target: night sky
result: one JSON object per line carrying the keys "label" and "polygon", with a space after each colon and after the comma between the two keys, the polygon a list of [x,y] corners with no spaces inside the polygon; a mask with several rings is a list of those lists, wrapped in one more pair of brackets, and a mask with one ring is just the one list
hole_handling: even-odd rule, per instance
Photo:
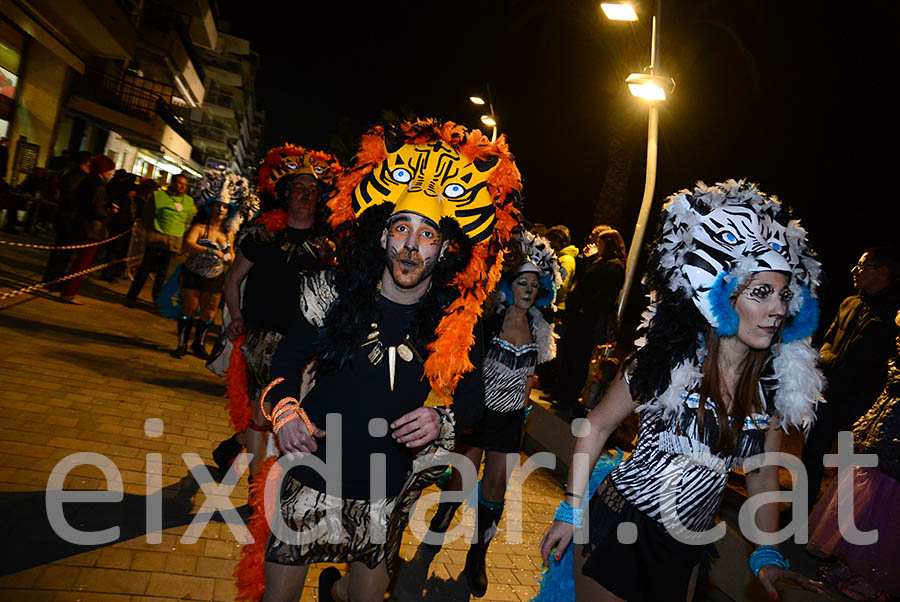
{"label": "night sky", "polygon": [[[523,175],[527,220],[569,226],[579,244],[597,218],[614,226],[630,241],[643,189],[646,146],[646,105],[629,95],[623,78],[649,64],[650,18],[655,2],[634,2],[642,21],[636,24],[607,22],[595,0],[504,0],[419,2],[222,2],[219,6],[233,33],[249,39],[262,58],[257,85],[259,105],[267,112],[263,148],[291,142],[348,157],[366,127],[390,113],[403,116],[435,116],[478,128],[480,111],[468,102],[469,95],[484,95],[489,81],[497,118]],[[894,87],[900,69],[897,39],[900,5],[892,1],[855,1],[846,15],[838,3],[762,0],[663,1],[661,24],[661,67],[678,82],[674,94],[661,106],[659,166],[654,217],[664,197],[701,179],[708,183],[744,177],[790,204],[807,229],[827,273],[822,296],[824,320],[829,321],[840,298],[850,293],[849,269],[867,246],[897,242],[895,145],[900,131]]]}

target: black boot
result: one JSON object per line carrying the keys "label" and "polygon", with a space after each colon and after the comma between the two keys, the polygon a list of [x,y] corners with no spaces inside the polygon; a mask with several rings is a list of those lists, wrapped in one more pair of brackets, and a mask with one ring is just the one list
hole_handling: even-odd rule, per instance
{"label": "black boot", "polygon": [[438,508],[429,525],[429,529],[436,533],[445,533],[449,527],[457,509],[461,506],[461,502],[443,502],[438,505]]}
{"label": "black boot", "polygon": [[208,330],[213,323],[213,321],[205,322],[198,320],[195,337],[190,349],[191,353],[204,360],[208,359],[205,349],[205,337]]}
{"label": "black boot", "polygon": [[195,319],[185,316],[181,316],[178,321],[178,346],[172,353],[173,357],[180,358],[186,354],[188,350],[188,341],[190,337],[190,333]]}
{"label": "black boot", "polygon": [[224,477],[230,467],[243,448],[237,439],[237,434],[233,434],[229,439],[222,441],[212,453],[212,457],[217,466],[220,475],[220,479]]}
{"label": "black boot", "polygon": [[485,595],[488,584],[486,570],[486,556],[491,538],[495,535],[496,529],[503,512],[503,505],[492,509],[479,500],[477,523],[478,540],[471,545],[466,557],[464,572],[469,588],[473,596],[480,598]]}

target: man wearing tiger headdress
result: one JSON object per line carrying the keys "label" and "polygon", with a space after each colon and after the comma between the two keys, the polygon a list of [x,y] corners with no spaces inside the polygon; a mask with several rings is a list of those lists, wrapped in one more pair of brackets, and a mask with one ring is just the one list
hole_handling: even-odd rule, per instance
{"label": "man wearing tiger headdress", "polygon": [[[311,562],[348,562],[351,572],[343,579],[335,569],[325,569],[319,579],[319,600],[382,600],[396,565],[397,553],[410,510],[421,491],[443,473],[452,444],[457,430],[473,424],[484,410],[480,316],[483,301],[500,276],[502,249],[518,221],[520,178],[503,138],[493,144],[478,131],[468,131],[455,124],[430,120],[374,128],[365,135],[354,163],[336,182],[337,194],[328,202],[330,224],[342,238],[338,269],[305,278],[301,314],[273,359],[267,405],[283,456],[265,478],[254,482],[251,493],[253,544],[245,546],[236,574],[241,598],[296,601]],[[425,406],[430,390],[445,401],[441,408]],[[316,380],[311,387],[300,387],[305,365]],[[413,465],[416,458],[431,458],[430,468]]]}
{"label": "man wearing tiger headdress", "polygon": [[225,277],[224,295],[230,317],[225,334],[234,343],[226,377],[229,415],[236,434],[221,443],[212,454],[221,474],[226,472],[244,445],[251,455],[250,467],[251,479],[263,460],[269,426],[258,409],[259,394],[269,381],[269,364],[279,342],[297,316],[301,273],[320,269],[323,265],[315,241],[324,228],[322,217],[324,204],[334,177],[342,169],[332,155],[288,144],[271,150],[260,166],[256,180],[257,189],[264,211],[240,234],[235,261]]}

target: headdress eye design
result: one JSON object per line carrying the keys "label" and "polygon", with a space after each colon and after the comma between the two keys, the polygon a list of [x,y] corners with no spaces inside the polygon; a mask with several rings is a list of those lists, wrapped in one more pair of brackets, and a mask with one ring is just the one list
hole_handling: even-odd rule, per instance
{"label": "headdress eye design", "polygon": [[733,246],[739,243],[739,239],[736,235],[729,231],[725,231],[717,234],[716,237],[721,241],[729,245]]}
{"label": "headdress eye design", "polygon": [[780,243],[773,241],[769,243],[770,248],[771,248],[777,252],[781,252],[783,247]]}
{"label": "headdress eye design", "polygon": [[290,170],[294,170],[298,167],[296,163],[287,163],[286,166],[286,168]]}
{"label": "headdress eye design", "polygon": [[445,187],[443,193],[444,196],[449,199],[455,199],[460,197],[467,191],[464,187],[458,184],[453,183]]}
{"label": "headdress eye design", "polygon": [[324,172],[324,169],[321,167],[315,167],[314,170],[317,174],[320,174]]}
{"label": "headdress eye design", "polygon": [[407,183],[411,181],[412,175],[409,170],[402,168],[395,168],[391,173],[391,177],[396,181],[400,183]]}

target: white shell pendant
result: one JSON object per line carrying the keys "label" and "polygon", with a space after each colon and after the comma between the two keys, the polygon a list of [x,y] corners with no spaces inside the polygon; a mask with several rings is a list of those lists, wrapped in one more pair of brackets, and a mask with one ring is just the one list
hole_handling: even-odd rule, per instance
{"label": "white shell pendant", "polygon": [[411,349],[405,344],[407,343],[403,343],[397,347],[397,351],[401,358],[406,362],[410,362],[413,358],[413,353]]}
{"label": "white shell pendant", "polygon": [[394,390],[395,374],[396,362],[397,348],[391,345],[388,349],[388,362],[389,370],[390,388],[392,392]]}

